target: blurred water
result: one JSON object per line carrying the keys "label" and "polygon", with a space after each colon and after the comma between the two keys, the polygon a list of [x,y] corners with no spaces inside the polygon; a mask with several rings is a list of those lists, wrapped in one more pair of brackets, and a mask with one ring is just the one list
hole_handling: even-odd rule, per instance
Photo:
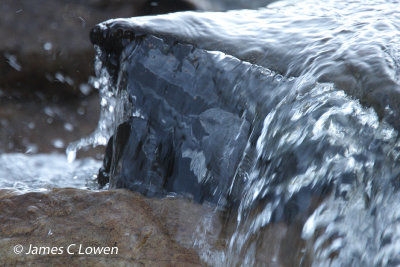
{"label": "blurred water", "polygon": [[335,83],[336,87],[357,98],[365,105],[374,107],[380,117],[386,117],[390,123],[399,126],[398,117],[400,98],[398,84],[400,50],[397,45],[400,38],[396,33],[399,29],[397,7],[397,1],[376,0],[366,3],[358,1],[326,1],[323,6],[314,0],[298,2],[294,1],[281,1],[271,4],[270,8],[255,10],[237,10],[219,13],[209,12],[199,13],[187,12],[127,19],[117,19],[109,21],[102,26],[112,29],[120,27],[180,40],[185,43],[195,44],[199,48],[224,52],[245,61],[265,67],[287,77],[309,76],[316,81]]}
{"label": "blurred water", "polygon": [[35,154],[8,153],[0,155],[0,189],[9,189],[21,194],[29,192],[45,191],[50,190],[55,187],[63,188],[67,187],[83,189],[90,189],[94,190],[98,188],[97,183],[95,180],[101,162],[90,158],[76,160],[72,163],[68,163],[67,158],[64,154]]}
{"label": "blurred water", "polygon": [[99,58],[99,52],[98,50],[95,61],[95,70],[97,78],[92,78],[90,81],[94,88],[99,89],[100,99],[100,114],[98,124],[96,130],[90,135],[68,145],[66,151],[68,162],[72,162],[76,159],[76,154],[79,149],[90,147],[95,147],[101,145],[105,146],[118,125],[125,120],[129,113],[130,107],[127,97],[123,92],[119,92],[112,86],[108,72],[103,66]]}
{"label": "blurred water", "polygon": [[[201,223],[194,244],[203,250],[202,258],[211,265],[232,266],[263,266],[267,264],[279,266],[289,257],[299,257],[297,264],[320,266],[394,266],[400,265],[399,226],[399,160],[400,144],[398,140],[400,96],[399,75],[400,57],[399,42],[400,17],[397,12],[399,1],[329,1],[322,3],[315,1],[283,1],[270,5],[268,9],[237,11],[222,13],[180,13],[154,17],[110,20],[100,26],[103,32],[119,29],[146,34],[122,52],[118,77],[131,77],[125,85],[133,98],[134,108],[145,118],[159,109],[168,118],[177,111],[190,114],[180,114],[186,123],[195,115],[167,99],[150,112],[142,104],[168,96],[160,94],[160,89],[145,85],[137,71],[138,66],[160,79],[157,85],[173,84],[183,98],[196,96],[210,103],[217,101],[222,109],[232,111],[238,106],[245,107],[247,113],[243,116],[252,130],[230,189],[239,187],[240,201],[231,221],[232,233],[226,237],[226,249],[213,249],[207,242],[207,218]],[[267,258],[265,231],[284,222],[287,227],[298,221],[303,228],[301,235],[304,242],[297,256],[282,253],[271,258]],[[207,75],[200,71],[213,69],[209,76],[215,89],[225,93],[214,95],[215,99],[206,99],[209,87],[194,88],[184,83],[189,80],[195,84],[206,80]],[[106,39],[97,41],[105,50],[118,45],[120,40],[104,35]],[[193,157],[191,165],[204,169],[195,171],[200,175],[210,169]],[[247,63],[235,61],[223,53],[231,55]],[[181,50],[170,39],[182,42]],[[264,79],[273,72],[274,82]],[[162,38],[162,44],[147,35]],[[208,57],[201,50],[214,51]],[[152,58],[165,62],[162,66],[156,62]],[[198,59],[192,70],[193,57]],[[143,100],[136,100],[137,93]],[[254,130],[261,124],[261,131]],[[246,63],[255,64],[245,68]],[[195,73],[193,77],[184,72]],[[231,103],[226,108],[223,103]]]}
{"label": "blurred water", "polygon": [[215,1],[213,4],[221,10],[242,9],[255,9],[260,7],[264,7],[271,3],[271,2],[275,2],[277,0],[253,0],[249,1],[243,0],[221,0],[219,1]]}

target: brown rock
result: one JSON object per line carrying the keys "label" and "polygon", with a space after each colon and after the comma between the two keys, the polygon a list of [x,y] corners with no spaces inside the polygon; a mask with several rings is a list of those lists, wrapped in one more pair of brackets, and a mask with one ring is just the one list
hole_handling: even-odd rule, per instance
{"label": "brown rock", "polygon": [[[301,220],[289,225],[282,222],[270,224],[262,228],[256,233],[250,235],[241,252],[229,252],[228,245],[232,235],[236,230],[236,212],[229,215],[220,211],[216,212],[213,207],[193,203],[186,199],[176,198],[150,199],[128,190],[115,190],[98,192],[73,189],[54,189],[47,193],[29,193],[22,195],[16,195],[10,190],[0,190],[0,259],[3,265],[22,266],[191,266],[221,265],[221,260],[229,261],[233,260],[234,264],[244,264],[245,255],[252,244],[257,244],[254,253],[254,263],[258,266],[311,266],[313,256],[306,249],[306,244],[301,238],[302,225]],[[108,247],[118,247],[118,254],[77,254],[93,247]],[[42,248],[41,255],[27,255],[30,245]],[[20,255],[13,252],[16,245],[23,245],[23,251]],[[70,249],[73,255],[68,255],[67,246],[74,244]],[[250,215],[246,223],[251,224],[253,219]],[[220,253],[225,253],[225,259],[219,257]],[[44,250],[57,250],[53,254]]]}
{"label": "brown rock", "polygon": [[[30,265],[53,266],[195,266],[204,265],[195,251],[190,248],[192,241],[192,235],[202,216],[213,211],[203,206],[197,205],[182,199],[147,199],[133,192],[122,190],[99,192],[71,189],[55,189],[47,193],[29,193],[22,195],[14,195],[9,191],[0,191],[0,258],[3,265],[26,266]],[[82,246],[81,252],[90,247],[117,247],[118,254],[114,248],[114,254],[87,255],[79,255],[79,246]],[[30,245],[42,248],[41,255],[27,255]],[[23,245],[23,253],[15,254],[13,250],[17,244]],[[67,246],[74,244],[69,251],[76,254],[70,256],[67,252]],[[53,247],[54,253],[49,252]]]}

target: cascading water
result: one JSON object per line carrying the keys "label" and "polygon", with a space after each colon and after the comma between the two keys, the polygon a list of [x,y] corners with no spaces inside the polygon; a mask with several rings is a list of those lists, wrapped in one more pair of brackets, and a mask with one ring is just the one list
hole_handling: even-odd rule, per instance
{"label": "cascading water", "polygon": [[[400,144],[398,140],[400,41],[400,18],[396,12],[399,3],[395,1],[341,2],[332,0],[322,4],[315,1],[294,2],[286,1],[255,11],[237,11],[222,13],[180,13],[163,16],[113,20],[100,25],[92,34],[92,40],[97,46],[96,73],[102,99],[102,113],[97,131],[90,137],[70,146],[68,158],[73,159],[77,149],[90,144],[105,144],[111,136],[108,166],[103,166],[110,180],[111,187],[127,187],[149,196],[163,196],[175,193],[191,197],[198,202],[209,201],[225,212],[226,229],[220,232],[224,245],[217,248],[210,244],[211,218],[204,218],[194,235],[193,246],[200,248],[202,260],[211,265],[230,266],[298,265],[331,266],[396,266],[400,264],[399,203]],[[282,238],[291,226],[300,225],[297,234],[302,239],[293,255],[284,252]]]}
{"label": "cascading water", "polygon": [[102,67],[102,63],[99,57],[99,50],[95,59],[95,71],[97,78],[92,78],[90,82],[99,92],[100,98],[100,115],[98,125],[95,131],[90,135],[70,144],[69,145],[66,150],[68,162],[72,162],[75,160],[77,151],[90,146],[95,147],[101,145],[106,145],[108,140],[114,132],[118,125],[125,120],[126,113],[127,115],[130,108],[130,105],[124,93],[119,92],[115,86],[113,86],[110,80],[110,76],[106,68]]}
{"label": "cascading water", "polygon": [[[257,154],[255,164],[249,172],[237,218],[238,226],[229,243],[229,255],[243,255],[254,263],[255,258],[250,248],[263,240],[258,240],[260,231],[279,216],[290,216],[290,211],[281,206],[294,201],[294,212],[308,206],[311,199],[304,190],[314,190],[323,184],[332,186],[330,192],[307,221],[303,230],[303,237],[311,241],[318,228],[323,232],[313,240],[313,247],[310,252],[313,256],[315,265],[324,266],[331,264],[339,266],[366,266],[373,261],[375,265],[386,266],[389,260],[393,261],[398,257],[399,251],[394,240],[388,241],[384,259],[379,253],[379,240],[375,248],[368,240],[382,235],[374,226],[377,218],[372,215],[383,198],[393,195],[393,184],[398,180],[400,144],[397,140],[397,131],[385,123],[380,123],[375,112],[360,105],[358,101],[350,98],[330,84],[319,84],[305,92],[298,92],[283,99],[272,112],[265,117],[262,133],[257,142]],[[290,162],[292,175],[282,175],[281,164],[294,158],[299,160]],[[393,224],[393,210],[386,207],[378,213],[386,209],[389,214],[382,214],[385,223]],[[265,206],[254,212],[255,204],[264,199]],[[232,264],[242,259],[232,257]],[[363,250],[369,246],[372,251]],[[391,222],[386,222],[386,217],[390,218]]]}

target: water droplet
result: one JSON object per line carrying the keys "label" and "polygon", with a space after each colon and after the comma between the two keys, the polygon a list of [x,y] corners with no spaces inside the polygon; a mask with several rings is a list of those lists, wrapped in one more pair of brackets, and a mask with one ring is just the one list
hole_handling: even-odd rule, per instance
{"label": "water droplet", "polygon": [[78,18],[79,18],[82,24],[82,28],[84,28],[86,25],[86,21],[83,17],[79,16]]}
{"label": "water droplet", "polygon": [[55,79],[60,82],[65,83],[66,83],[72,86],[74,83],[74,81],[68,76],[66,76],[59,72],[58,71],[55,75]]}
{"label": "water droplet", "polygon": [[38,152],[38,148],[37,145],[33,144],[28,144],[26,148],[26,149],[25,153],[28,154],[33,154]]}
{"label": "water droplet", "polygon": [[47,116],[51,117],[54,117],[55,115],[55,113],[51,107],[46,107],[44,108],[44,112]]}
{"label": "water droplet", "polygon": [[77,110],[77,113],[80,115],[84,115],[85,113],[85,109],[83,107],[79,107]]}
{"label": "water droplet", "polygon": [[22,69],[21,65],[17,62],[17,57],[14,55],[7,53],[4,54],[4,55],[7,60],[8,64],[13,68],[18,71],[21,71]]}
{"label": "water droplet", "polygon": [[29,129],[34,129],[35,127],[35,123],[33,122],[29,122],[31,123],[27,123],[29,124],[27,125]]}
{"label": "water droplet", "polygon": [[81,83],[79,87],[81,92],[83,93],[81,94],[88,95],[89,95],[92,90],[92,88],[87,84],[85,83]]}
{"label": "water droplet", "polygon": [[68,163],[72,163],[76,158],[76,150],[74,149],[67,149],[67,159]]}
{"label": "water droplet", "polygon": [[52,142],[53,146],[56,148],[63,148],[64,146],[64,142],[60,139],[54,139]]}
{"label": "water droplet", "polygon": [[47,51],[50,51],[53,47],[52,43],[51,42],[47,42],[43,45],[43,49]]}
{"label": "water droplet", "polygon": [[74,129],[73,125],[69,123],[65,123],[64,125],[64,129],[70,132],[72,132]]}
{"label": "water droplet", "polygon": [[93,82],[93,86],[97,89],[99,89],[100,85],[99,80],[98,82],[97,80]]}
{"label": "water droplet", "polygon": [[101,105],[101,106],[105,107],[107,104],[107,100],[104,98],[102,98],[100,103]]}

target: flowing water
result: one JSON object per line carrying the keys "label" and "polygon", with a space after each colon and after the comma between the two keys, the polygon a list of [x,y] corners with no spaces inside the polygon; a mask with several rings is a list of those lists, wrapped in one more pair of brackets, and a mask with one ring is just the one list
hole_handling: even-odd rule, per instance
{"label": "flowing water", "polygon": [[95,182],[96,174],[100,166],[99,161],[89,158],[77,160],[69,164],[65,155],[61,154],[42,154],[30,155],[18,153],[9,153],[0,155],[0,189],[9,189],[21,193],[36,191],[46,191],[54,187],[68,187],[84,189],[97,189]]}
{"label": "flowing water", "polygon": [[[93,135],[69,146],[68,158],[76,168],[93,168],[93,162],[73,161],[77,149],[89,145],[105,145],[120,124],[126,121],[140,129],[142,121],[163,125],[163,129],[173,129],[191,138],[174,139],[174,148],[181,157],[190,161],[191,175],[201,184],[212,183],[212,192],[205,196],[191,196],[197,201],[204,200],[216,203],[217,210],[226,209],[225,228],[220,234],[224,245],[217,248],[209,243],[210,218],[204,218],[193,237],[193,245],[199,249],[203,261],[214,266],[274,266],[289,265],[285,259],[292,258],[291,264],[321,266],[398,266],[400,262],[400,143],[398,139],[400,103],[399,67],[400,63],[400,16],[397,11],[400,1],[329,1],[322,3],[315,1],[283,1],[270,5],[267,9],[235,11],[220,13],[198,13],[190,12],[151,17],[112,20],[100,25],[102,40],[94,38],[97,50],[95,86],[100,89],[102,111],[98,128]],[[129,179],[135,165],[133,148],[122,156],[114,148],[110,176],[111,187],[118,185],[118,179]],[[294,224],[300,228],[290,236],[295,243],[296,234],[299,239],[297,252],[284,247],[278,236],[289,231]],[[160,188],[143,178],[132,187],[149,195]],[[116,29],[135,32],[137,38],[120,39],[111,33]],[[214,140],[205,140],[195,134],[197,120]],[[147,141],[169,132],[154,127]],[[70,182],[58,186],[83,186],[82,178],[72,172],[66,176],[77,176],[80,183]],[[207,163],[209,157],[218,157],[217,167]],[[21,185],[4,183],[3,187],[16,188]],[[19,154],[0,157],[6,162]],[[168,95],[163,88],[176,90]],[[31,160],[41,160],[39,155]],[[43,186],[38,180],[38,189]],[[217,138],[220,132],[224,138]]]}

